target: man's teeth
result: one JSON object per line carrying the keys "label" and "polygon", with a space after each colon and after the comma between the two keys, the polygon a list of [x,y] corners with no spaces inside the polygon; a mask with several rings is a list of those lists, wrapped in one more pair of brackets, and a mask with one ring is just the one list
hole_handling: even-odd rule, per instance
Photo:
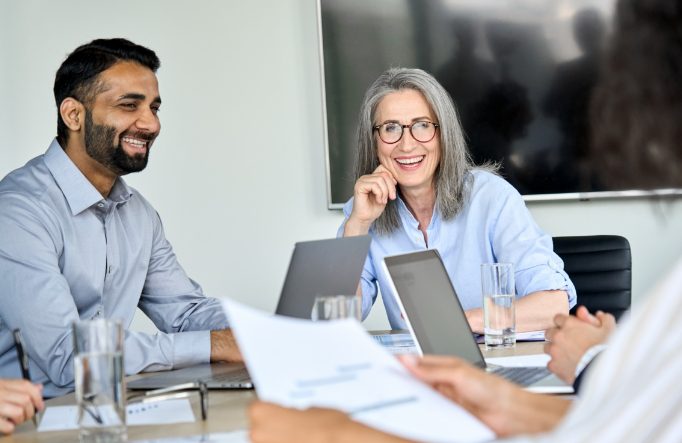
{"label": "man's teeth", "polygon": [[420,157],[415,157],[407,159],[396,159],[396,160],[399,164],[408,165],[418,163],[422,161],[424,157],[425,156],[418,156]]}
{"label": "man's teeth", "polygon": [[140,147],[142,147],[146,146],[147,142],[145,141],[129,137],[123,137],[123,141],[130,144]]}

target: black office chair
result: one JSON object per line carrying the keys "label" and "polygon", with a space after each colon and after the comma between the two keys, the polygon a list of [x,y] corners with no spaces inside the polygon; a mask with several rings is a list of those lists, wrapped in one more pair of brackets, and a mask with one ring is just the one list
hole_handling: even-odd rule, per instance
{"label": "black office chair", "polygon": [[[631,305],[631,255],[629,241],[624,237],[612,235],[596,235],[594,236],[580,236],[558,237],[553,238],[555,253],[561,257],[564,262],[564,268],[574,284],[577,292],[577,306],[584,305],[592,312],[599,310],[613,314],[618,319]],[[575,306],[570,313],[575,311]]]}

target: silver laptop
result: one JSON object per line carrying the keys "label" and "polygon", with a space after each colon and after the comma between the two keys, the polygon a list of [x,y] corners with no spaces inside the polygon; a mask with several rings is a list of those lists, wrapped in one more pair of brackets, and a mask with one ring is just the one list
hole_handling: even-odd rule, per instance
{"label": "silver laptop", "polygon": [[535,392],[568,393],[573,392],[572,387],[564,383],[544,367],[500,367],[487,364],[477,344],[457,295],[437,250],[427,250],[413,253],[384,257],[384,265],[392,282],[397,299],[409,329],[413,335],[418,353],[449,355],[456,356],[468,361],[478,367],[505,377]]}
{"label": "silver laptop", "polygon": [[[296,243],[275,314],[300,318],[310,318],[314,299],[319,295],[356,294],[362,270],[368,253],[371,240],[370,236],[356,236]],[[160,372],[127,383],[128,389],[159,389],[186,382],[201,380],[211,389],[252,389],[253,385],[244,365],[240,363],[222,363],[218,364],[203,364],[176,370]]]}

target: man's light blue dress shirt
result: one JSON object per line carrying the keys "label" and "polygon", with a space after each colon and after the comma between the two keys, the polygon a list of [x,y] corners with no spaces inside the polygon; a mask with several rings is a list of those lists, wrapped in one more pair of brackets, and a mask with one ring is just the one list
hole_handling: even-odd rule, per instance
{"label": "man's light blue dress shirt", "polygon": [[45,396],[56,396],[73,390],[72,322],[102,317],[122,320],[124,327],[129,328],[138,305],[163,333],[153,334],[125,331],[125,368],[127,375],[143,371],[167,369],[210,361],[210,329],[227,328],[227,320],[218,300],[206,297],[199,286],[185,274],[165,236],[159,216],[150,204],[119,177],[106,200],[78,169],[55,140],[46,152],[5,177],[0,183],[0,377],[22,377],[10,330],[21,327],[30,361],[30,371],[33,381],[43,383]]}
{"label": "man's light blue dress shirt", "polygon": [[[473,178],[467,202],[459,214],[450,220],[443,220],[437,204],[427,230],[428,246],[418,226],[418,222],[401,199],[397,200],[401,226],[389,235],[378,235],[370,228],[372,239],[369,255],[362,273],[363,317],[367,316],[377,296],[377,283],[380,289],[391,329],[405,329],[406,325],[382,265],[384,256],[410,252],[429,248],[438,249],[464,310],[482,307],[480,267],[482,263],[503,262],[514,263],[517,298],[533,292],[545,290],[564,290],[568,292],[569,306],[574,306],[576,302],[575,288],[563,269],[563,262],[553,251],[551,238],[540,229],[530,215],[520,194],[502,178],[485,171],[473,171]],[[343,207],[346,220],[352,211],[353,198]],[[343,231],[343,224],[338,232],[340,236]]]}

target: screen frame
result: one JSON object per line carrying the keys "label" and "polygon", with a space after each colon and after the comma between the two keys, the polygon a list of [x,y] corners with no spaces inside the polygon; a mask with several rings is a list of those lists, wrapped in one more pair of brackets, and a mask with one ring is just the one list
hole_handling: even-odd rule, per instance
{"label": "screen frame", "polygon": [[[653,199],[664,198],[680,198],[682,194],[682,188],[661,188],[663,189],[647,190],[633,189],[625,190],[578,192],[522,195],[525,202],[559,201],[582,201],[616,199],[649,198]],[[332,194],[331,160],[329,139],[326,84],[325,73],[323,32],[322,27],[322,0],[316,0],[316,5],[318,48],[318,56],[320,71],[321,99],[323,122],[323,139],[325,162],[327,205],[328,210],[341,210],[346,202],[333,202]]]}

